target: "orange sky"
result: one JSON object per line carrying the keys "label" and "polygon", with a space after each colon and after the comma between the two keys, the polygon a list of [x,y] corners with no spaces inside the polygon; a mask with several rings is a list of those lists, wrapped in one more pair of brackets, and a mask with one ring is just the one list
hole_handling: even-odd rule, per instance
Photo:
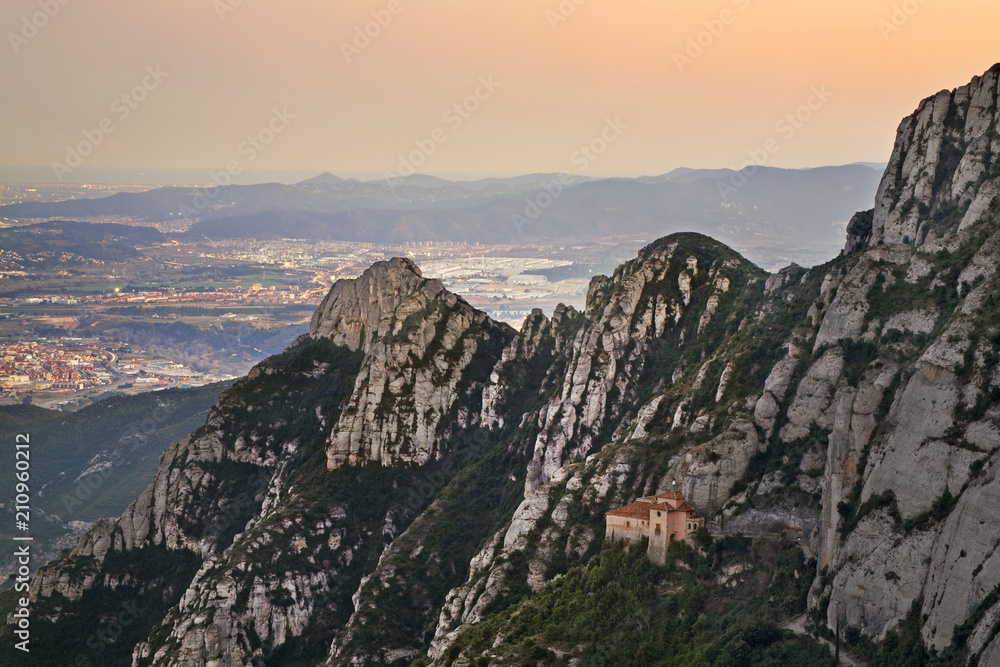
{"label": "orange sky", "polygon": [[[87,167],[149,167],[218,170],[234,160],[242,170],[311,170],[372,177],[397,169],[419,140],[433,150],[416,171],[448,176],[507,175],[543,171],[582,171],[591,176],[658,174],[677,167],[738,167],[773,138],[766,163],[787,168],[888,159],[897,124],[926,95],[963,84],[999,60],[1000,3],[995,0],[804,0],[281,0],[171,0],[167,2],[123,2],[119,0],[4,0],[0,15],[6,42],[0,46],[0,166],[46,166],[67,160],[67,146],[100,137],[81,163]],[[584,164],[571,161],[575,150],[599,136],[609,117],[627,126],[602,154]],[[147,65],[169,74],[124,116],[114,101],[143,82]],[[250,160],[244,142],[268,126],[276,107],[296,116]],[[444,113],[476,92],[480,76],[501,84],[463,117]],[[364,48],[345,56],[344,49],[375,11],[386,23]],[[35,33],[26,24],[47,2],[60,8]],[[797,110],[806,121],[776,126],[782,117]],[[812,87],[833,95],[824,101],[810,97]],[[106,118],[114,127],[106,135],[97,129]],[[701,53],[686,48],[701,37]],[[815,108],[806,113],[798,108],[811,100]]]}

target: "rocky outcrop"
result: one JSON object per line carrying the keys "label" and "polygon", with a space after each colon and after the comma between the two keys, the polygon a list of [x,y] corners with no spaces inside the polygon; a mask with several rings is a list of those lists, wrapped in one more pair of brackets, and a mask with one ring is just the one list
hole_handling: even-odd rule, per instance
{"label": "rocky outcrop", "polygon": [[[620,267],[611,278],[595,277],[589,290],[586,310],[588,319],[574,339],[560,390],[540,412],[539,427],[524,489],[528,494],[548,480],[563,465],[575,457],[584,457],[595,449],[595,440],[607,423],[621,419],[639,384],[636,381],[647,363],[647,352],[660,339],[676,339],[680,345],[697,346],[712,322],[730,313],[722,313],[724,299],[731,289],[742,290],[749,281],[761,276],[756,268],[731,253],[720,252],[717,244],[697,235],[676,235],[644,249],[637,259]],[[726,306],[731,308],[731,299],[725,299]],[[681,322],[691,322],[690,328]]]}
{"label": "rocky outcrop", "polygon": [[764,392],[754,405],[754,422],[768,434],[773,431],[780,408],[781,402],[785,399],[795,368],[798,363],[799,349],[795,343],[789,343],[787,355],[773,367],[764,384]]}
{"label": "rocky outcrop", "polygon": [[874,209],[856,213],[848,223],[846,230],[847,235],[847,239],[843,254],[850,254],[866,247],[871,239],[873,226],[874,213]]}
{"label": "rocky outcrop", "polygon": [[[356,280],[342,280],[335,284],[313,317],[309,335],[329,338],[334,342],[366,354],[352,397],[331,433],[327,454],[328,469],[365,462],[422,464],[441,456],[440,444],[451,427],[448,419],[468,388],[466,371],[478,353],[492,354],[512,337],[512,333],[444,288],[440,281],[424,279],[416,266],[409,259],[397,258],[373,265]],[[478,407],[465,418],[479,421]]]}
{"label": "rocky outcrop", "polygon": [[765,293],[769,295],[773,294],[783,287],[800,282],[807,272],[804,268],[794,263],[788,266],[783,268],[776,273],[768,277],[765,283]]}
{"label": "rocky outcrop", "polygon": [[735,483],[743,479],[751,459],[763,447],[756,429],[751,421],[746,419],[736,419],[730,425],[728,430],[704,445],[688,451],[673,467],[657,489],[657,493],[671,490],[673,482],[679,481],[684,491],[686,502],[707,516],[711,516],[725,504]]}
{"label": "rocky outcrop", "polygon": [[780,431],[781,438],[786,442],[806,437],[814,425],[826,430],[831,429],[833,422],[833,414],[831,410],[836,385],[841,376],[844,364],[842,352],[835,348],[828,351],[810,367],[806,375],[799,384],[795,395],[787,411],[787,422]]}
{"label": "rocky outcrop", "polygon": [[898,129],[895,146],[887,170],[878,190],[872,225],[871,245],[909,243],[920,245],[955,230],[962,222],[967,228],[973,220],[963,220],[968,210],[944,227],[933,220],[935,212],[942,212],[949,206],[958,211],[977,203],[976,209],[982,216],[996,192],[989,180],[997,177],[993,172],[993,156],[1000,154],[1000,137],[996,131],[998,115],[997,88],[1000,64],[968,84],[953,91],[943,91],[921,103],[915,113],[903,120]]}
{"label": "rocky outcrop", "polygon": [[[502,414],[504,403],[524,390],[522,373],[518,373],[515,368],[529,365],[552,370],[555,359],[565,354],[584,317],[572,307],[561,304],[555,308],[552,319],[547,318],[540,309],[534,309],[524,323],[519,333],[504,349],[500,359],[496,364],[483,391],[481,425],[487,428],[502,428],[506,425]],[[525,419],[527,414],[518,414],[519,421]]]}

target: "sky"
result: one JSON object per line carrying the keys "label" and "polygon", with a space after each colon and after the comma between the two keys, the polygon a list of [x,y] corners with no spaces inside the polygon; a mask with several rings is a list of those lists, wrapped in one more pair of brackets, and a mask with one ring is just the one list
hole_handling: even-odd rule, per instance
{"label": "sky", "polygon": [[4,0],[0,13],[0,174],[28,166],[39,180],[79,180],[93,169],[128,168],[229,174],[238,183],[276,172],[370,178],[418,172],[458,179],[563,171],[596,177],[653,175],[679,168],[738,168],[749,162],[789,168],[888,160],[898,122],[935,91],[961,86],[999,61],[1000,4],[993,0],[543,0],[175,0],[168,2],[122,2],[118,0]]}

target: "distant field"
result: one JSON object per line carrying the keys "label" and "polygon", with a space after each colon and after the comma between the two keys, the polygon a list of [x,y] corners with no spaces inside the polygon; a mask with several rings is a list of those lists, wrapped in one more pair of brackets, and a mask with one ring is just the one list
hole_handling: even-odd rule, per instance
{"label": "distant field", "polygon": [[61,286],[59,289],[63,291],[72,292],[99,293],[104,292],[112,292],[116,287],[121,288],[123,282],[115,282],[103,281],[101,282],[96,282],[79,285],[69,285]]}
{"label": "distant field", "polygon": [[125,306],[112,306],[104,311],[109,315],[113,315],[133,317],[148,317],[152,315],[166,316],[173,315],[188,317],[201,316],[213,316],[217,318],[228,312],[249,314],[258,313],[265,313],[271,317],[284,316],[296,316],[305,313],[311,314],[315,309],[315,305],[307,304],[298,305],[250,304],[226,304],[215,306],[158,305],[140,304]]}

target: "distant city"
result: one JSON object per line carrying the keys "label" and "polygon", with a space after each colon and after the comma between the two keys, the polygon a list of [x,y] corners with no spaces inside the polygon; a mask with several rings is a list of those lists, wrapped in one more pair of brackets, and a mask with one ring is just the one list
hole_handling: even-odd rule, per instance
{"label": "distant city", "polygon": [[[259,360],[278,352],[307,329],[310,316],[337,279],[355,277],[374,262],[396,256],[411,257],[426,277],[441,279],[448,288],[494,318],[517,329],[535,307],[550,314],[559,303],[583,308],[590,279],[634,253],[645,241],[564,245],[411,242],[393,245],[307,240],[207,239],[182,241],[167,237],[165,241],[139,246],[133,257],[108,259],[88,246],[48,243],[29,252],[10,248],[0,249],[0,403],[30,402],[45,407],[73,410],[112,393],[137,393],[175,387],[192,387],[242,376]],[[144,186],[82,186],[0,185],[0,204],[58,200],[148,189]],[[82,221],[148,228],[159,226],[140,219],[114,216]],[[22,221],[3,220],[0,230],[22,228]]]}

